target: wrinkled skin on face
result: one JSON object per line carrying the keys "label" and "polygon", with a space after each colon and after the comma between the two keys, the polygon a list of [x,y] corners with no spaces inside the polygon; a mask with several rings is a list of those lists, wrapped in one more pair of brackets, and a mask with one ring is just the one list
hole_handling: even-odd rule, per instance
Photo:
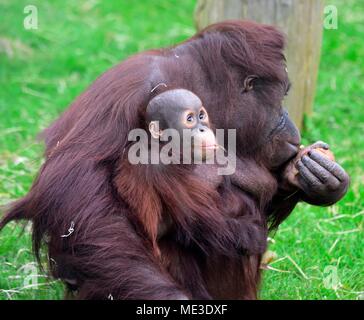
{"label": "wrinkled skin on face", "polygon": [[[328,145],[322,142],[317,142],[308,147],[311,150],[303,154],[295,163],[295,169],[298,170],[296,183],[293,184],[288,181],[289,189],[297,188],[303,192],[302,196],[302,200],[311,204],[318,205],[329,205],[334,203],[341,199],[345,194],[349,185],[349,177],[343,168],[332,159],[330,159],[322,153],[314,149],[317,148],[324,148],[328,149]],[[281,172],[284,167],[290,164],[289,160],[297,154],[300,141],[300,136],[296,127],[289,118],[285,111],[273,132],[271,139],[271,145],[264,147],[262,151],[269,164],[271,169]],[[283,175],[282,180],[287,179]]]}
{"label": "wrinkled skin on face", "polygon": [[[301,139],[298,129],[289,117],[288,113],[282,106],[283,99],[288,93],[290,85],[287,72],[282,61],[281,72],[283,79],[269,82],[255,75],[249,75],[245,77],[243,91],[240,86],[235,89],[242,91],[238,103],[239,107],[235,108],[233,117],[229,119],[229,127],[237,127],[237,144],[243,147],[238,150],[243,157],[253,157],[274,174],[280,183],[280,188],[285,188],[287,193],[300,192],[300,199],[313,205],[330,205],[341,199],[345,194],[349,185],[349,176],[342,167],[333,160],[314,149],[318,147],[328,148],[327,144],[319,142],[307,147],[311,150],[293,164],[298,171],[296,184],[290,183],[283,174],[284,170],[298,153]],[[254,119],[260,120],[254,123]]]}
{"label": "wrinkled skin on face", "polygon": [[[321,152],[314,149],[321,148],[328,149],[329,147],[325,142],[317,142],[312,145],[307,147],[308,151],[298,155],[299,159],[295,163],[295,169],[298,171],[295,185],[289,181],[285,181],[286,176],[279,177],[288,185],[288,190],[293,190],[297,188],[302,191],[301,199],[306,202],[316,205],[330,205],[341,199],[345,194],[349,185],[349,176],[341,166]],[[262,156],[266,161],[266,166],[281,175],[283,169],[289,165],[291,160],[297,155],[300,142],[300,135],[298,130],[289,117],[287,112],[281,107],[275,110],[272,105],[273,110],[271,121],[267,120],[267,126],[270,130],[266,130],[267,141],[262,146]],[[273,129],[269,123],[273,124]]]}

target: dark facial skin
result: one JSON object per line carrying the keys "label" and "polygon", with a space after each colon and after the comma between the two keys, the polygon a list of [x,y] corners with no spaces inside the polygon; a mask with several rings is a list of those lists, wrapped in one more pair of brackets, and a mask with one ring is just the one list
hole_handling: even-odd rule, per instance
{"label": "dark facial skin", "polygon": [[[203,151],[210,148],[212,149],[216,148],[216,141],[215,136],[210,127],[208,115],[199,98],[193,92],[183,89],[176,89],[166,91],[158,95],[151,100],[147,107],[146,119],[149,124],[149,129],[153,137],[156,138],[164,133],[162,132],[167,129],[174,129],[178,131],[181,139],[183,138],[183,130],[189,130],[193,138],[194,146],[201,147],[203,154],[202,158],[205,158],[206,153]],[[159,121],[159,132],[156,132],[156,121]]]}
{"label": "dark facial skin", "polygon": [[[267,143],[271,143],[276,152],[269,151],[267,156],[269,165],[272,170],[278,168],[288,160],[297,154],[298,149],[301,139],[300,134],[297,128],[290,118],[287,111],[282,109],[280,115],[277,120],[273,123],[273,127],[269,133]],[[268,152],[269,147],[265,148]]]}
{"label": "dark facial skin", "polygon": [[[297,128],[281,105],[284,97],[288,93],[289,85],[289,81],[287,77],[283,84],[270,84],[274,89],[275,94],[270,95],[266,101],[262,101],[262,104],[269,107],[263,109],[259,109],[259,112],[266,112],[266,121],[262,135],[260,157],[268,168],[274,172],[279,173],[297,153],[301,138]],[[334,203],[341,199],[345,194],[349,185],[349,177],[343,168],[334,161],[330,160],[321,153],[313,150],[303,156],[301,160],[296,163],[296,167],[298,171],[298,186],[302,191],[302,200],[311,204],[318,205],[329,205]],[[258,83],[260,81],[255,79],[249,84],[248,89],[243,95],[254,95],[259,98],[259,90],[268,90]],[[311,146],[324,148],[328,148],[327,144],[323,142],[317,142]],[[293,185],[291,190],[294,191]],[[278,88],[282,88],[279,92]]]}

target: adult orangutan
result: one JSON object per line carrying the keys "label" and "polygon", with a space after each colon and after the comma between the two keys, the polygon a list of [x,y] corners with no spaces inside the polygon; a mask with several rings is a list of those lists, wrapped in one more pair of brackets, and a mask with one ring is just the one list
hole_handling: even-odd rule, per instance
{"label": "adult orangutan", "polygon": [[[230,21],[210,26],[186,41],[172,48],[148,51],[135,55],[101,75],[44,133],[46,146],[45,161],[29,193],[12,205],[0,224],[0,229],[11,220],[26,219],[32,221],[34,250],[38,258],[41,247],[45,243],[48,253],[50,270],[55,277],[60,278],[83,299],[106,299],[110,294],[116,299],[256,299],[260,275],[259,267],[268,229],[276,228],[290,213],[299,200],[316,205],[330,205],[339,200],[347,190],[349,179],[343,168],[314,148],[329,148],[323,143],[317,143],[295,161],[296,172],[294,184],[283,171],[287,165],[298,153],[300,138],[299,132],[282,108],[282,100],[290,87],[283,54],[284,38],[275,28],[250,22]],[[147,128],[146,109],[151,100],[165,91],[174,89],[187,89],[200,99],[214,127],[224,129],[236,129],[238,179],[228,178],[215,187],[197,175],[193,165],[169,165],[164,166],[134,165],[128,162],[127,154],[132,144],[128,139],[128,133],[135,128]]]}

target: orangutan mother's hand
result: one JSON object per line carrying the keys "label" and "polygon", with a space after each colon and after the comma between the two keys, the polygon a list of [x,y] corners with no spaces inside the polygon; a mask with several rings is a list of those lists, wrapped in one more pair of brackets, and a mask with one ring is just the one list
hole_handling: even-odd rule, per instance
{"label": "orangutan mother's hand", "polygon": [[[334,161],[330,159],[321,152],[312,148],[297,161],[295,165],[298,172],[297,176],[298,186],[303,192],[302,200],[314,205],[330,205],[335,203],[341,199],[345,194],[349,185],[349,176],[341,166]],[[328,149],[327,145],[323,148]]]}

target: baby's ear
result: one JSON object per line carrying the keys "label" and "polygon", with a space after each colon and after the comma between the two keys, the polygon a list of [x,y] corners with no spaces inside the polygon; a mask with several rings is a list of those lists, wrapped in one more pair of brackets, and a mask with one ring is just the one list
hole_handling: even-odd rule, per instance
{"label": "baby's ear", "polygon": [[151,136],[155,139],[159,139],[159,136],[160,138],[162,132],[161,131],[159,128],[159,121],[151,121],[149,124],[149,130],[151,134]]}

